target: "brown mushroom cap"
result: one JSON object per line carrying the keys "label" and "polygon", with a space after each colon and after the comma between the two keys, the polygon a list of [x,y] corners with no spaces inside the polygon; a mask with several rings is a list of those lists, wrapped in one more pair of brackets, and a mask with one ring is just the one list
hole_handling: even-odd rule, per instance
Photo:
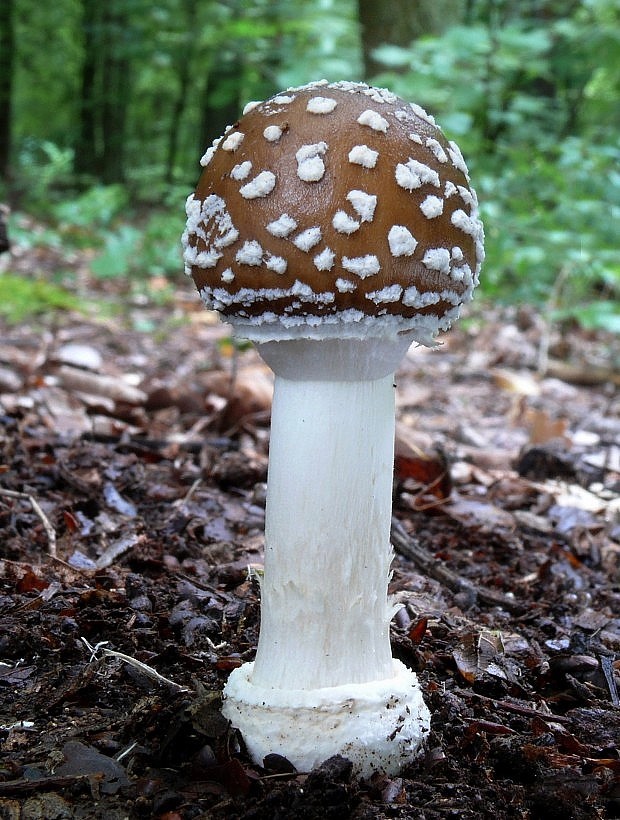
{"label": "brown mushroom cap", "polygon": [[447,140],[432,118],[416,105],[409,104],[389,92],[357,83],[322,82],[287,91],[260,103],[249,103],[242,117],[203,156],[204,169],[195,194],[188,198],[184,253],[187,274],[192,275],[204,301],[234,325],[238,333],[257,340],[337,336],[359,338],[410,331],[419,342],[428,343],[457,317],[461,303],[471,300],[483,258],[483,232],[466,167],[457,145]]}

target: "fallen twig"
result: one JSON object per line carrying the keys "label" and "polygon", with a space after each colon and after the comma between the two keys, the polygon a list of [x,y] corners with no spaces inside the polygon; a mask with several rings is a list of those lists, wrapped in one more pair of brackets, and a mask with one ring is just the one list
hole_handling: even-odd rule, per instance
{"label": "fallen twig", "polygon": [[98,781],[103,780],[103,776],[99,774],[92,774],[86,773],[84,774],[48,776],[34,779],[22,778],[16,780],[0,781],[0,796],[13,795],[26,795],[31,793],[68,788],[80,783],[87,783],[91,786]]}
{"label": "fallen twig", "polygon": [[476,692],[471,692],[461,689],[452,689],[451,692],[456,695],[461,697],[475,699],[492,704],[495,709],[506,711],[528,717],[536,717],[541,719],[546,722],[557,723],[570,723],[571,719],[566,716],[543,712],[532,707],[528,707],[511,701],[497,699],[482,695]]}
{"label": "fallen twig", "polygon": [[393,517],[392,522],[391,539],[396,550],[413,562],[420,571],[436,580],[454,592],[466,592],[476,600],[490,606],[500,607],[511,613],[518,614],[522,613],[524,608],[519,602],[499,592],[480,587],[469,580],[461,577],[446,567],[412,537],[407,534],[399,521]]}
{"label": "fallen twig", "polygon": [[114,650],[105,648],[106,641],[98,643],[93,647],[84,637],[79,638],[91,654],[90,661],[97,659],[99,655],[105,657],[113,657],[118,659],[137,669],[150,678],[159,683],[163,683],[181,692],[190,692],[191,690],[163,676],[153,668],[134,658],[121,652]]}
{"label": "fallen twig", "polygon": [[48,552],[51,557],[56,558],[56,533],[51,523],[34,496],[28,493],[15,491],[0,487],[0,495],[11,498],[18,499],[27,500],[30,504],[35,514],[39,517],[47,535],[48,541]]}
{"label": "fallen twig", "polygon": [[181,508],[187,505],[194,495],[202,483],[203,479],[199,478],[194,481],[186,494],[183,498],[178,500],[174,502],[174,506],[181,507]]}

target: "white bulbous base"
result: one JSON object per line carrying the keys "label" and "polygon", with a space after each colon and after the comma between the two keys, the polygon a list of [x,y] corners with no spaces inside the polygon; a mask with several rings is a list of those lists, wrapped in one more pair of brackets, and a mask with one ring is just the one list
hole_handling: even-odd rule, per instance
{"label": "white bulbous base", "polygon": [[247,663],[232,672],[224,689],[223,715],[240,731],[253,761],[261,766],[267,754],[276,753],[286,757],[300,772],[307,772],[331,756],[339,754],[351,760],[356,776],[368,777],[376,771],[394,775],[418,756],[429,730],[430,714],[423,700],[416,674],[399,661],[393,660],[394,676],[383,680],[306,690],[285,690],[257,686],[252,683],[253,663]]}

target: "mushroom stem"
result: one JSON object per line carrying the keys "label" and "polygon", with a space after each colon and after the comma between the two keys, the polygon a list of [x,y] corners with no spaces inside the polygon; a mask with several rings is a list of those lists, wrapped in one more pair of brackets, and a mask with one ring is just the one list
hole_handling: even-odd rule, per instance
{"label": "mushroom stem", "polygon": [[356,773],[367,777],[377,770],[394,774],[418,755],[431,721],[415,673],[391,657],[389,626],[393,609],[387,594],[392,552],[390,541],[394,435],[394,371],[412,339],[402,335],[394,339],[289,340],[259,344],[260,353],[276,373],[272,421],[266,517],[265,571],[262,585],[261,629],[256,660],[232,671],[224,690],[223,713],[242,734],[250,755],[259,765],[271,751],[285,756],[302,772],[337,753],[351,759]]}
{"label": "mushroom stem", "polygon": [[276,374],[272,419],[266,521],[265,572],[261,587],[262,599],[261,632],[252,679],[257,686],[290,689],[309,689],[386,679],[393,675],[388,626],[393,612],[387,596],[392,550],[389,539],[391,515],[394,427],[394,394],[393,373],[377,379],[358,381],[288,379]]}

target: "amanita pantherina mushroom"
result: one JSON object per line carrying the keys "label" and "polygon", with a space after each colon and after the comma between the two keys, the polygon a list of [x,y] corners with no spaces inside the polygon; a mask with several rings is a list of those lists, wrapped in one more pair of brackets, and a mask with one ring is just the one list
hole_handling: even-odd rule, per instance
{"label": "amanita pantherina mushroom", "polygon": [[457,146],[447,140],[430,115],[387,91],[356,83],[323,81],[287,91],[261,103],[249,103],[241,119],[207,150],[197,191],[188,200],[183,257],[205,303],[232,324],[236,334],[252,340],[275,374],[269,467],[260,637],[255,661],[233,671],[225,687],[224,713],[241,732],[250,753],[258,763],[271,751],[285,756],[302,772],[337,752],[351,759],[358,774],[380,770],[394,774],[418,752],[430,722],[415,673],[391,657],[389,626],[395,608],[386,595],[392,555],[390,539],[394,428],[394,371],[412,341],[428,345],[457,318],[461,304],[471,299],[483,257],[483,231],[465,163]]}

